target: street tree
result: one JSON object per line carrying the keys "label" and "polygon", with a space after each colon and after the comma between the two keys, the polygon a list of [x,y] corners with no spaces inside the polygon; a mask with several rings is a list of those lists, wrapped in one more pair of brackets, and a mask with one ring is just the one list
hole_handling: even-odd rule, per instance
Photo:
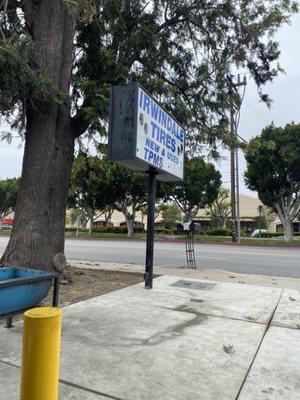
{"label": "street tree", "polygon": [[73,208],[79,213],[81,217],[89,222],[89,235],[92,236],[93,226],[96,219],[103,215],[108,219],[111,215],[113,210],[113,206],[119,195],[119,189],[111,178],[111,174],[108,172],[111,165],[105,158],[101,158],[97,156],[87,156],[86,154],[82,154],[74,159],[71,175],[71,182],[69,194],[69,207]]}
{"label": "street tree", "polygon": [[165,205],[164,203],[164,208],[162,211],[162,215],[164,226],[168,229],[174,229],[176,226],[176,224],[182,222],[182,214],[181,210],[177,204],[171,203],[170,204],[166,203]]}
{"label": "street tree", "polygon": [[265,229],[269,229],[271,223],[273,223],[276,219],[277,213],[276,213],[269,207],[265,205],[262,205],[262,208],[260,212],[259,207],[257,211],[259,215],[254,218],[254,225],[255,229],[260,229],[258,228]]}
{"label": "street tree", "polygon": [[[163,197],[161,194],[159,189],[161,186],[159,180],[156,185],[156,189],[158,189],[156,193],[156,201],[154,213],[154,220],[156,221],[157,219],[165,209],[166,209],[167,205],[164,200],[165,194]],[[142,219],[144,219],[144,217],[147,217],[147,210],[148,206],[146,202],[145,204],[140,207],[140,209],[139,209],[142,215]]]}
{"label": "street tree", "polygon": [[114,203],[114,208],[123,213],[127,228],[127,233],[128,237],[134,237],[134,228],[137,211],[144,211],[147,201],[147,176],[143,173],[132,171],[126,168],[116,164],[112,164],[108,173],[109,179],[118,190],[118,198]]}
{"label": "street tree", "polygon": [[279,55],[278,45],[272,37],[297,9],[296,2],[287,0],[214,1],[210,0],[143,1],[103,0],[84,0],[76,2],[69,0],[14,0],[1,2],[0,75],[0,110],[12,125],[20,129],[25,141],[24,156],[20,190],[16,207],[15,222],[8,245],[1,260],[0,264],[52,269],[55,255],[64,251],[65,210],[67,205],[69,182],[74,150],[74,141],[86,134],[105,134],[107,129],[109,86],[134,79],[139,80],[187,127],[189,150],[198,151],[202,141],[207,141],[214,154],[216,139],[224,139],[227,124],[226,111],[230,104],[228,93],[231,65],[241,66],[249,71],[257,85],[261,99],[268,103],[269,99],[262,89],[263,85],[274,78],[280,70],[277,62]]}
{"label": "street tree", "polygon": [[196,157],[185,161],[185,178],[183,182],[170,185],[169,198],[175,202],[178,205],[185,217],[186,221],[191,222],[196,216],[200,209],[210,205],[216,200],[221,184],[221,176],[220,172],[216,170],[213,164],[205,162],[203,158],[199,157]]}
{"label": "street tree", "polygon": [[16,205],[18,192],[19,188],[20,180],[19,178],[12,178],[4,180],[0,180],[0,230],[2,230],[3,226],[2,224],[2,220],[13,211],[14,211]]}
{"label": "street tree", "polygon": [[217,197],[208,208],[206,212],[208,216],[210,216],[212,223],[212,225],[216,225],[218,228],[222,228],[226,229],[227,225],[228,218],[231,213],[231,207],[229,195],[229,190],[225,188],[221,187],[218,192]]}
{"label": "street tree", "polygon": [[287,243],[293,239],[293,231],[292,222],[300,211],[300,124],[291,123],[283,127],[276,127],[272,124],[263,129],[261,135],[254,138],[250,141],[246,149],[245,154],[247,165],[245,176],[246,183],[250,190],[254,190],[258,192],[258,196],[262,202],[276,212],[282,223],[284,231],[284,238]]}

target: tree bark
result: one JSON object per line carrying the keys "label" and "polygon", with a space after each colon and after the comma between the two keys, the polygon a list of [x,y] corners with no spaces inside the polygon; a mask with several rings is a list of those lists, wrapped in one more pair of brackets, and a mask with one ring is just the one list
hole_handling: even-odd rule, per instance
{"label": "tree bark", "polygon": [[282,222],[284,234],[284,240],[286,243],[290,242],[293,238],[293,231],[292,220],[293,220],[291,216],[290,204],[288,202],[288,206],[285,205],[286,202],[282,198],[281,201],[275,204],[275,208],[277,211],[280,221]]}
{"label": "tree bark", "polygon": [[92,215],[89,219],[89,229],[88,234],[91,238],[92,236],[93,230],[94,220]]}
{"label": "tree bark", "polygon": [[294,235],[293,234],[293,227],[291,219],[287,216],[284,216],[281,221],[283,225],[284,237],[284,241],[287,243],[291,241],[292,241]]}
{"label": "tree bark", "polygon": [[105,223],[108,228],[111,224],[111,220],[114,210],[112,207],[111,209],[109,209],[106,211],[104,215],[105,219]]}
{"label": "tree bark", "polygon": [[80,221],[80,217],[79,214],[76,218],[76,237],[79,237]]}
{"label": "tree bark", "polygon": [[130,218],[131,217],[126,217],[127,232],[127,237],[129,238],[133,238],[134,236],[134,219]]}
{"label": "tree bark", "polygon": [[[8,245],[0,262],[2,266],[8,265],[49,270],[53,269],[53,261],[56,254],[64,252],[65,220],[70,173],[72,163],[74,147],[74,135],[70,115],[70,104],[57,105],[49,101],[35,100],[26,107],[26,121],[25,144],[21,181],[16,208],[14,225]],[[37,54],[36,64],[31,67],[36,73],[42,75],[48,79],[52,86],[64,94],[68,96],[70,86],[72,59],[72,51],[75,23],[74,16],[69,13],[62,0],[49,0],[37,1],[29,0],[24,2],[24,11],[26,23],[33,40]]]}

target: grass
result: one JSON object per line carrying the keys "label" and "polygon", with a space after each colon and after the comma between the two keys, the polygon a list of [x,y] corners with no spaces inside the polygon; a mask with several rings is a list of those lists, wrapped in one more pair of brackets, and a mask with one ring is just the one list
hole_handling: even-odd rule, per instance
{"label": "grass", "polygon": [[[195,235],[194,237],[195,241],[202,242],[211,242],[222,243],[229,242],[231,241],[231,237],[223,236],[218,236],[200,235]],[[184,236],[180,236],[181,241],[182,240],[184,240]]]}
{"label": "grass", "polygon": [[275,239],[269,238],[271,239],[261,238],[263,239],[255,238],[246,238],[242,239],[242,243],[249,244],[255,244],[267,246],[270,245],[282,245],[280,246],[291,245],[300,246],[300,238],[298,237],[288,244],[284,242],[285,241],[281,238]]}
{"label": "grass", "polygon": [[[242,239],[241,243],[243,244],[263,246],[272,246],[276,245],[281,246],[300,246],[300,237],[296,237],[291,243],[286,244],[282,238],[251,238],[247,237]],[[231,236],[220,236],[198,235],[194,236],[195,242],[212,243],[231,243]],[[93,233],[92,238],[114,239],[127,239],[127,233]],[[134,239],[139,240],[143,240],[147,237],[145,233],[136,233]],[[184,234],[179,236],[174,236],[174,240],[184,241],[185,239]],[[10,230],[3,230],[0,234],[2,236],[9,236],[11,232]],[[86,232],[80,232],[79,235],[80,238],[89,238]],[[76,237],[75,232],[67,232],[67,237]],[[172,241],[169,236],[164,239]],[[159,235],[160,238],[163,238],[162,235]]]}
{"label": "grass", "polygon": [[[96,232],[92,234],[92,238],[110,238],[114,239],[119,238],[127,238],[127,234],[125,233],[98,233]],[[146,234],[144,233],[136,233],[135,235],[135,239],[144,239],[146,236]],[[89,238],[88,234],[84,232],[80,232],[79,235],[79,237]],[[76,237],[76,236],[75,232],[68,232],[68,237]]]}
{"label": "grass", "polygon": [[[287,244],[284,242],[283,238],[254,238],[244,237],[246,238],[242,238],[241,243],[244,244],[259,245],[264,246],[277,245],[284,246],[288,245],[289,246],[291,245],[300,246],[300,237],[295,238],[291,243]],[[199,235],[195,235],[195,241],[200,242],[224,243],[231,243],[231,237],[227,236],[217,236]],[[179,238],[181,239],[185,238],[183,236]]]}
{"label": "grass", "polygon": [[[280,246],[285,246],[287,245],[282,238],[251,238],[247,237],[242,239],[241,243],[244,244],[254,245],[269,246],[279,245]],[[222,236],[200,235],[194,235],[195,242],[212,243],[231,243],[231,236]],[[127,234],[113,233],[93,233],[93,238],[99,238],[122,239],[127,238]],[[139,240],[143,240],[147,237],[145,233],[136,233],[133,239]],[[298,237],[293,240],[293,242],[288,244],[288,246],[292,245],[296,246],[300,246],[300,237]],[[184,241],[185,239],[184,235],[180,235],[178,236],[174,236],[173,239],[176,240]],[[82,232],[79,237],[88,237],[87,233]],[[164,239],[172,241],[169,236]],[[163,235],[158,236],[163,239]],[[72,234],[73,237],[75,234]]]}
{"label": "grass", "polygon": [[10,236],[11,232],[11,230],[5,229],[1,231],[0,232],[1,236]]}

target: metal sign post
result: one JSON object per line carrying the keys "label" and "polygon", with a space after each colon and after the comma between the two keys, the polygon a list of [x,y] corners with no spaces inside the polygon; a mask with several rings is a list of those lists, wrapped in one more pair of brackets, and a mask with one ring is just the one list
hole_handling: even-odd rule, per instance
{"label": "metal sign post", "polygon": [[156,177],[157,173],[154,167],[150,167],[148,174],[148,198],[147,221],[147,233],[146,256],[146,263],[145,284],[145,288],[152,289],[153,283],[153,267],[154,245],[154,229],[155,207],[156,185]]}

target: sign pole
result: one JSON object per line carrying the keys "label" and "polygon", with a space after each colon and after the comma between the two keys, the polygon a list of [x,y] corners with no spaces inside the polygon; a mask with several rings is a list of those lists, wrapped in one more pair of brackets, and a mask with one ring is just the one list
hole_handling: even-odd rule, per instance
{"label": "sign pole", "polygon": [[145,289],[152,289],[153,283],[153,266],[154,244],[154,226],[155,208],[156,186],[156,177],[157,173],[154,167],[150,167],[148,173],[148,198],[147,221],[147,233],[146,256],[146,262],[145,285]]}

